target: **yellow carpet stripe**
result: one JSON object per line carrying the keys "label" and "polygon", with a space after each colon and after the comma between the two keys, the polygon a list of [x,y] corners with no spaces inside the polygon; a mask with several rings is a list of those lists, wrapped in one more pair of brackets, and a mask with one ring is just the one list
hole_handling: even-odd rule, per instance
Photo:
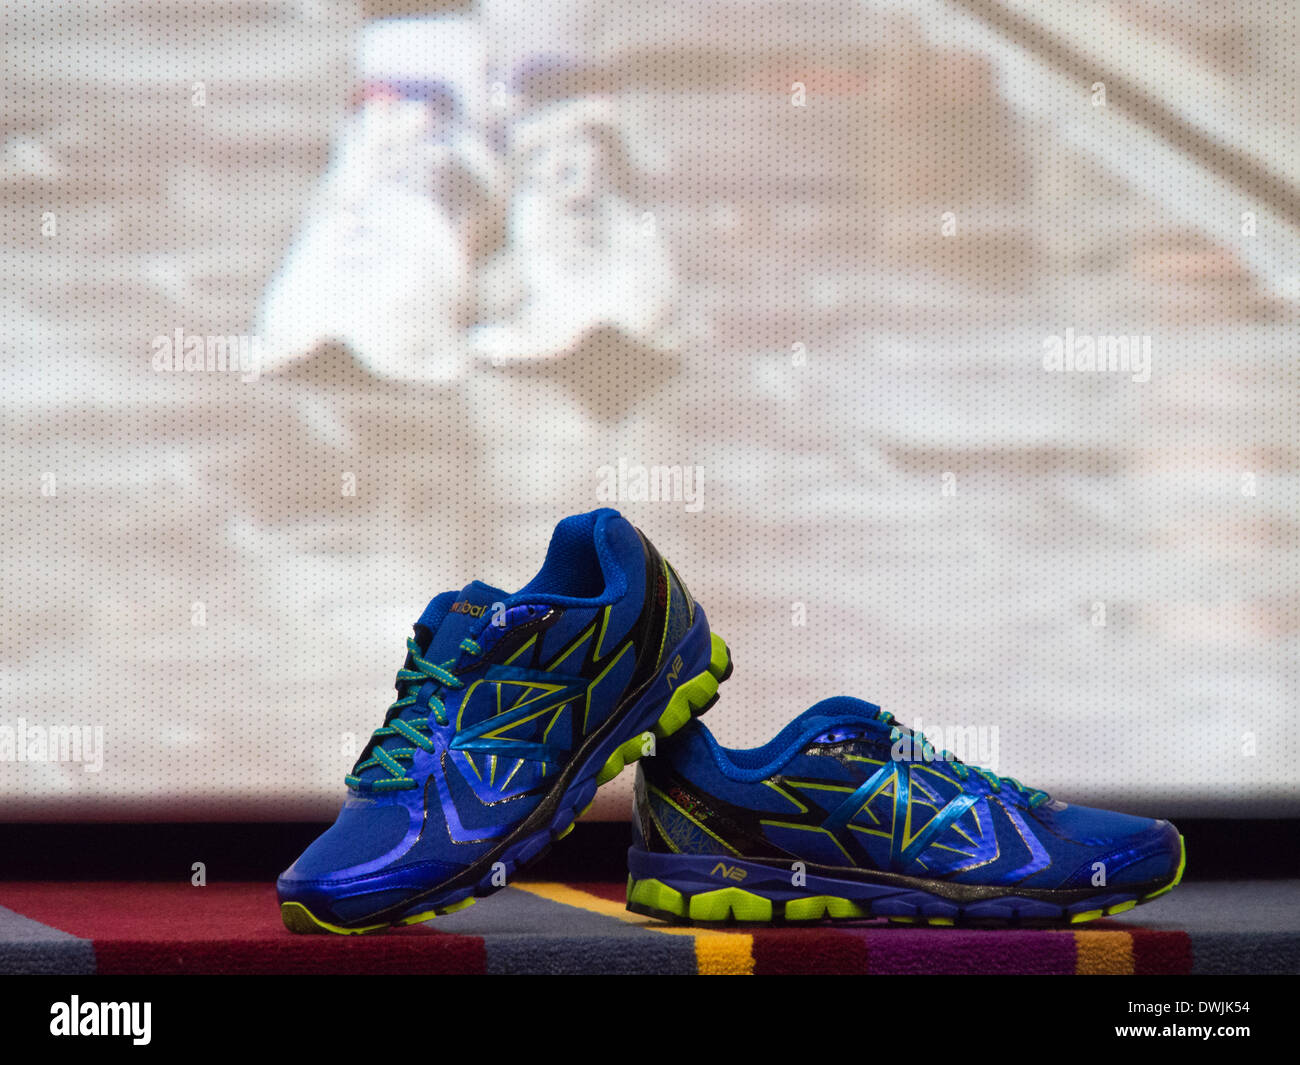
{"label": "yellow carpet stripe", "polygon": [[701,934],[702,930],[689,927],[678,927],[665,924],[661,920],[627,910],[625,902],[609,900],[559,882],[527,882],[513,884],[516,888],[547,900],[579,908],[605,916],[612,917],[629,924],[647,928],[658,933],[672,935],[690,935]]}
{"label": "yellow carpet stripe", "polygon": [[1073,932],[1076,949],[1076,960],[1075,973],[1081,975],[1134,975],[1133,939],[1130,933],[1122,931],[1109,931],[1087,930]]}
{"label": "yellow carpet stripe", "polygon": [[753,935],[715,930],[667,925],[657,919],[628,911],[623,902],[613,901],[561,883],[553,882],[528,882],[511,885],[518,889],[550,901],[579,908],[662,934],[694,937],[698,975],[752,975],[754,970]]}
{"label": "yellow carpet stripe", "polygon": [[753,936],[746,934],[707,930],[684,930],[696,931],[695,948],[698,975],[754,975]]}
{"label": "yellow carpet stripe", "polygon": [[625,903],[606,899],[562,883],[554,882],[526,882],[512,884],[515,888],[544,899],[617,919],[626,923],[653,927],[656,922],[652,918],[632,913],[625,908]]}

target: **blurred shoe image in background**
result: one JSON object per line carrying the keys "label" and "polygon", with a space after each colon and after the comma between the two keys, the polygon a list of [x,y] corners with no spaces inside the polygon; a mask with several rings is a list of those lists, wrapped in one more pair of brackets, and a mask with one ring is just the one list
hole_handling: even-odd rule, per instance
{"label": "blurred shoe image in background", "polygon": [[[481,72],[482,42],[475,22],[450,18],[382,23],[370,28],[363,46],[365,80],[353,116],[342,129],[332,167],[284,268],[267,291],[261,332],[266,346],[266,370],[273,372],[289,361],[308,356],[326,341],[340,341],[374,374],[395,380],[442,381],[457,378],[466,368],[464,329],[472,309],[476,240],[487,215],[499,210],[506,185],[498,161],[483,141],[471,102],[487,90],[473,72]],[[449,79],[452,72],[466,72],[459,83]]]}
{"label": "blurred shoe image in background", "polygon": [[609,325],[648,345],[660,341],[673,304],[675,279],[667,248],[651,213],[639,211],[631,196],[632,173],[625,157],[615,106],[608,100],[590,99],[554,104],[517,124],[511,133],[511,153],[518,175],[511,202],[507,245],[484,285],[494,307],[505,312],[505,321],[476,329],[472,340],[478,352],[495,360],[557,356],[572,350],[594,329]]}
{"label": "blurred shoe image in background", "polygon": [[[472,16],[378,21],[365,29],[362,47],[364,82],[354,116],[342,127],[330,170],[282,272],[268,288],[262,319],[266,371],[273,372],[335,340],[378,377],[397,380],[447,381],[466,373],[470,349],[493,362],[564,355],[600,326],[616,328],[644,345],[662,344],[674,299],[674,272],[654,215],[638,207],[615,102],[607,96],[555,98],[568,68],[547,52],[522,56],[513,84],[488,83],[482,24]],[[482,320],[470,335],[465,331],[476,313]]]}

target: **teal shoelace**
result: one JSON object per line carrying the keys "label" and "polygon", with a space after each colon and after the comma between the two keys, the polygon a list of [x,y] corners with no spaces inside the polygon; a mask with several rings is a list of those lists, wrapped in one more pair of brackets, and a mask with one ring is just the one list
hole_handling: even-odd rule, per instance
{"label": "teal shoelace", "polygon": [[[358,790],[391,791],[417,787],[416,781],[408,776],[403,764],[411,761],[417,748],[426,752],[433,751],[434,745],[428,734],[430,727],[427,717],[413,722],[404,719],[401,713],[417,704],[419,689],[430,680],[443,688],[459,689],[465,686],[450,670],[451,661],[440,665],[425,660],[414,638],[407,638],[407,645],[411,667],[403,666],[395,680],[400,697],[387,708],[384,725],[372,733],[370,758],[357,764],[345,780],[347,786]],[[442,727],[448,724],[447,710],[436,689],[429,697],[428,706],[435,721]],[[415,746],[385,750],[382,746],[383,740],[399,735]],[[479,645],[467,637],[460,645],[461,649],[475,655],[482,653]],[[362,774],[377,767],[388,773],[362,780]]]}
{"label": "teal shoelace", "polygon": [[[1050,796],[1042,790],[1027,787],[1014,777],[1004,777],[980,767],[967,765],[946,749],[939,751],[920,733],[911,732],[913,744],[919,743],[922,757],[929,761],[940,760],[951,766],[954,772],[961,781],[966,781],[972,772],[986,781],[991,791],[1000,792],[1003,786],[1008,786],[1026,798],[1030,807],[1036,807],[1050,801]],[[890,727],[890,743],[896,743],[902,736],[902,729],[896,722],[892,714],[886,711],[879,711],[878,720]]]}

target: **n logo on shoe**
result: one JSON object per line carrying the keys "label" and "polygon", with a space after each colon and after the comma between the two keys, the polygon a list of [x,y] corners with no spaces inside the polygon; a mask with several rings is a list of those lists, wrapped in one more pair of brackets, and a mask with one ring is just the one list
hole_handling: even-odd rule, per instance
{"label": "n logo on shoe", "polygon": [[745,870],[737,866],[729,866],[723,862],[718,862],[710,872],[710,875],[723,877],[723,878],[739,882],[746,878],[747,874]]}
{"label": "n logo on shoe", "polygon": [[666,676],[667,682],[670,689],[676,686],[684,667],[684,663],[680,655],[676,655],[673,660],[669,671]]}

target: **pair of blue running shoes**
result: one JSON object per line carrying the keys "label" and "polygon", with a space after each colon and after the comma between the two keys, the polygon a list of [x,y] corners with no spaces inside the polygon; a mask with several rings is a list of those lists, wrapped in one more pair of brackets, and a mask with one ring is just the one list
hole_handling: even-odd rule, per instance
{"label": "pair of blue running shoes", "polygon": [[514,595],[479,582],[435,597],[415,624],[393,702],[347,778],[348,794],[337,819],[277,881],[283,923],[293,932],[370,933],[456,911],[498,890],[569,831],[602,786],[637,761],[627,909],[676,923],[787,922],[874,918],[942,925],[1070,924],[1114,914],[1161,895],[1179,882],[1186,861],[1182,838],[1170,823],[1072,805],[940,751],[872,704],[848,696],[826,699],[797,716],[763,747],[724,749],[697,718],[712,706],[732,669],[729,651],[675,570],[641,532],[614,510],[604,509],[560,521],[539,574]]}

